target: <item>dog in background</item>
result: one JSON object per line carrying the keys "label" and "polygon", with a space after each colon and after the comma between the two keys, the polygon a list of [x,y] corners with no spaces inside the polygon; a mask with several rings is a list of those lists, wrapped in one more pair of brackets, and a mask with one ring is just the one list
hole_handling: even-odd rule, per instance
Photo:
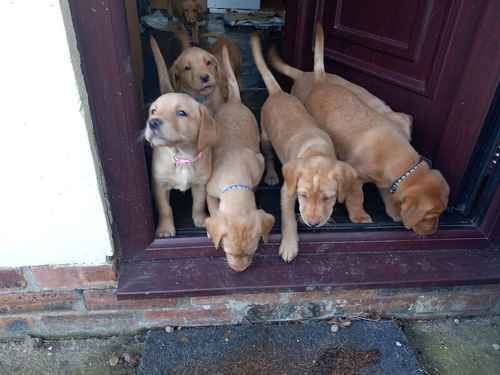
{"label": "dog in background", "polygon": [[259,145],[259,134],[257,122],[253,114],[241,101],[239,87],[231,65],[228,50],[222,46],[222,64],[228,83],[228,100],[217,112],[215,118],[217,125],[217,142],[213,151],[213,172],[207,186],[207,200],[210,216],[205,222],[206,229],[216,248],[222,244],[228,264],[234,271],[241,272],[248,268],[251,264],[261,238],[266,241],[275,221],[274,217],[256,206],[254,190],[260,181],[264,170],[264,158],[260,152]]}
{"label": "dog in background", "polygon": [[355,170],[344,162],[337,160],[332,142],[328,134],[319,128],[304,106],[297,98],[282,91],[279,85],[269,70],[263,58],[258,34],[251,34],[251,46],[255,62],[270,95],[261,109],[261,131],[262,147],[266,157],[267,172],[265,182],[275,185],[278,181],[271,150],[271,144],[283,165],[284,183],[281,190],[282,235],[280,247],[280,255],[287,263],[298,255],[298,242],[297,223],[295,215],[295,203],[298,196],[300,216],[307,226],[315,228],[323,226],[328,220],[337,201],[343,202],[350,193],[352,182],[357,178]]}
{"label": "dog in background", "polygon": [[309,112],[330,136],[334,142],[339,158],[347,162],[354,167],[358,174],[353,191],[345,200],[350,219],[354,222],[371,222],[371,218],[363,208],[363,196],[362,185],[368,181],[376,184],[382,196],[387,214],[395,221],[402,221],[405,226],[420,235],[433,234],[437,229],[440,216],[448,205],[449,186],[439,171],[431,168],[430,164],[409,144],[411,129],[411,119],[401,114],[384,111],[376,110],[367,103],[366,96],[353,93],[351,85],[337,84],[324,70],[324,36],[322,26],[317,23],[314,56],[314,73],[305,73],[287,65],[275,56],[273,58],[275,68],[295,80],[292,91],[305,105]]}

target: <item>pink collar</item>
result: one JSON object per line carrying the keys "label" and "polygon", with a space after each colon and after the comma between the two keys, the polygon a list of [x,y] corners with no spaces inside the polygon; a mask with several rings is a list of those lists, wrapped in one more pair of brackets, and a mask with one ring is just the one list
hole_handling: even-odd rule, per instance
{"label": "pink collar", "polygon": [[173,156],[176,166],[186,166],[194,164],[197,161],[202,157],[202,152],[199,152],[194,159],[184,158],[180,158],[175,155]]}

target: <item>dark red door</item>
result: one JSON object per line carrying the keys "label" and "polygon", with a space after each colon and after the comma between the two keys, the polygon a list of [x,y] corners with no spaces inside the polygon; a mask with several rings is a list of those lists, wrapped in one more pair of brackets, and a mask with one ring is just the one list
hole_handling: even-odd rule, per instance
{"label": "dark red door", "polygon": [[450,183],[454,197],[457,192],[494,93],[500,69],[500,49],[498,45],[500,1],[491,0],[308,0],[289,3],[287,19],[293,27],[287,29],[285,46],[290,47],[290,42],[295,44],[295,53],[288,53],[290,62],[303,68],[310,68],[312,61],[311,49],[313,20],[321,21],[325,30],[325,56],[327,70],[345,77],[361,85],[386,101],[393,109],[414,115],[413,142],[419,152],[432,159],[437,167],[441,169]]}

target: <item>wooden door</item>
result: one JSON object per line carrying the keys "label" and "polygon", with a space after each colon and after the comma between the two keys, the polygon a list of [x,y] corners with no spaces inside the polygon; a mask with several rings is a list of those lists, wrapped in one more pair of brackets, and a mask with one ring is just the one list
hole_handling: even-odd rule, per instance
{"label": "wooden door", "polygon": [[495,0],[316,0],[307,0],[289,4],[287,18],[294,30],[287,29],[285,46],[295,45],[294,51],[288,54],[291,63],[307,69],[312,65],[312,29],[314,20],[321,22],[325,30],[325,57],[327,70],[361,85],[383,99],[396,110],[414,115],[413,143],[419,152],[432,159],[437,167],[441,169],[451,185],[453,198],[459,192],[463,176],[493,96],[500,70],[499,26],[500,2]]}

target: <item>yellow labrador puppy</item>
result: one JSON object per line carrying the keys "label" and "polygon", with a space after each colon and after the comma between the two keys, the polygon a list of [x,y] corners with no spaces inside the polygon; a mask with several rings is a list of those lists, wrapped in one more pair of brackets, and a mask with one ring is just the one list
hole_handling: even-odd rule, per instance
{"label": "yellow labrador puppy", "polygon": [[248,268],[251,264],[261,238],[266,241],[275,221],[274,217],[261,209],[257,209],[254,190],[260,181],[264,170],[264,159],[259,149],[259,136],[257,123],[253,114],[246,106],[241,103],[239,88],[230,63],[227,49],[224,47],[222,51],[224,72],[228,79],[229,89],[228,102],[222,105],[215,117],[218,127],[217,133],[218,137],[217,143],[214,149],[213,172],[207,186],[207,200],[210,216],[205,222],[206,228],[216,248],[222,244],[229,265],[234,271],[241,272]]}
{"label": "yellow labrador puppy", "polygon": [[293,72],[292,76],[295,80],[293,92],[303,102],[310,113],[322,127],[332,137],[340,159],[344,160],[355,168],[359,176],[354,186],[353,192],[347,197],[346,204],[351,222],[369,222],[372,218],[364,211],[362,185],[368,181],[376,184],[383,198],[387,214],[396,221],[402,221],[406,228],[410,229],[421,235],[433,234],[437,229],[439,217],[448,205],[449,186],[439,171],[432,169],[430,163],[409,144],[411,127],[404,115],[387,113],[375,109],[344,85],[333,83],[325,72],[323,59],[324,39],[322,27],[318,24],[316,30],[314,73],[297,73],[296,69],[288,66],[274,56],[275,67],[285,74]]}
{"label": "yellow labrador puppy", "polygon": [[200,104],[188,95],[180,93],[168,93],[161,96],[150,106],[149,115],[144,133],[145,138],[153,148],[152,170],[156,203],[159,213],[159,223],[156,233],[158,237],[175,236],[175,229],[171,207],[169,201],[169,195],[171,188],[185,191],[191,188],[193,198],[192,217],[195,225],[203,228],[206,216],[206,185],[212,171],[212,153],[211,146],[216,142],[216,123],[205,106]]}
{"label": "yellow labrador puppy", "polygon": [[271,143],[283,165],[282,171],[285,181],[281,190],[282,230],[282,238],[280,246],[280,256],[288,262],[294,259],[299,252],[297,226],[294,208],[298,196],[300,215],[305,224],[311,227],[319,227],[325,224],[330,216],[336,201],[343,202],[351,187],[352,182],[356,177],[355,171],[347,164],[337,160],[331,139],[325,132],[318,127],[301,102],[295,97],[283,92],[266,65],[262,56],[259,37],[254,33],[251,38],[252,51],[258,69],[263,78],[270,95],[262,107],[261,116],[262,145],[267,161],[267,183],[277,183],[270,145]]}

